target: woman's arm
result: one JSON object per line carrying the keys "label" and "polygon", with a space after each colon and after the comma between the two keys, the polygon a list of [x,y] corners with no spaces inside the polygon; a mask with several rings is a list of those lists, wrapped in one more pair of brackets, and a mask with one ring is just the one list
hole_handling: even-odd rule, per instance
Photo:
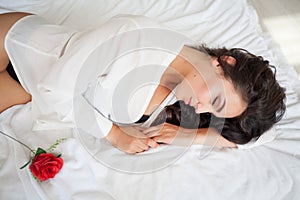
{"label": "woman's arm", "polygon": [[4,43],[6,35],[9,30],[17,21],[25,16],[29,15],[31,14],[25,13],[20,13],[16,12],[18,13],[12,13],[0,14],[0,55],[0,72],[6,71],[5,70],[9,62],[9,59],[5,50]]}
{"label": "woman's arm", "polygon": [[127,152],[125,153],[132,154],[139,153],[145,151],[147,151],[150,147],[154,148],[158,146],[157,142],[156,142],[152,139],[146,136],[136,127],[130,126],[124,127],[120,127],[114,124],[111,129],[106,138],[111,144],[122,151]]}
{"label": "woman's arm", "polygon": [[184,146],[192,145],[194,144],[210,146],[227,147],[237,147],[236,144],[229,141],[220,135],[215,129],[211,128],[188,129],[183,128],[167,123],[165,123],[160,125],[148,128],[142,132],[155,141],[161,143],[172,144]]}
{"label": "woman's arm", "polygon": [[9,59],[4,46],[5,38],[7,33],[14,23],[23,17],[30,14],[24,13],[10,13],[6,14],[1,14],[0,17],[0,73],[0,97],[1,95],[0,102],[0,113],[6,109],[14,105],[27,103],[31,100],[31,96],[25,91],[23,87],[12,78],[11,77],[6,70],[7,66],[9,62]]}
{"label": "woman's arm", "polygon": [[197,144],[213,146],[224,147],[232,147],[236,148],[237,147],[235,143],[229,141],[223,137],[222,137],[218,131],[213,128],[201,128],[197,130],[197,134],[196,136],[193,144]]}

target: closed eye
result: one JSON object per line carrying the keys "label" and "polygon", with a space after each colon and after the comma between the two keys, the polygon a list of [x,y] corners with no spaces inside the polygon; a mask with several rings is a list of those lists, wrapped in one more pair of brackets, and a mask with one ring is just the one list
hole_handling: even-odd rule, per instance
{"label": "closed eye", "polygon": [[220,108],[217,109],[216,112],[220,113],[223,109],[224,108],[226,103],[226,99],[225,98]]}
{"label": "closed eye", "polygon": [[[212,105],[214,107],[220,107],[216,109],[216,112],[220,113],[223,109],[224,108],[226,103],[226,99],[223,99],[225,100],[221,103],[217,103],[221,101],[219,99],[221,98],[218,96],[213,100]],[[216,106],[219,104],[221,106]]]}
{"label": "closed eye", "polygon": [[218,96],[213,100],[212,105],[214,108],[215,104],[219,97]]}

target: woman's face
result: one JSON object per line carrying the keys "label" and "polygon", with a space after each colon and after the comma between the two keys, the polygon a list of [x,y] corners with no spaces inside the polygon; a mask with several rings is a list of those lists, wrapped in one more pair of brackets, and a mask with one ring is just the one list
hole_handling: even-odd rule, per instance
{"label": "woman's face", "polygon": [[223,71],[221,65],[220,67],[217,59],[209,59],[205,62],[202,62],[187,74],[182,82],[178,86],[176,90],[176,96],[179,100],[183,100],[187,104],[194,107],[197,113],[201,113],[208,112],[213,114],[218,117],[222,117],[229,118],[239,116],[246,109],[247,105],[243,100],[239,93],[235,89],[232,83],[223,76]]}

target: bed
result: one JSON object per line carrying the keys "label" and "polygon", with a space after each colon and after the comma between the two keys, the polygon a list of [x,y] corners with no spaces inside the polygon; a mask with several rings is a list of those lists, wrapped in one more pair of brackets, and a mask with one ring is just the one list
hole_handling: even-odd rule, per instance
{"label": "bed", "polygon": [[65,25],[78,30],[85,30],[95,27],[104,23],[112,17],[119,14],[143,15],[155,19],[169,27],[186,35],[196,41],[213,46],[241,47],[268,59],[277,68],[277,78],[281,85],[286,88],[287,99],[286,103],[287,109],[283,119],[273,127],[274,139],[268,140],[263,138],[240,149],[213,148],[205,146],[193,146],[186,148],[176,146],[168,148],[163,146],[151,151],[135,156],[127,155],[110,146],[104,139],[99,139],[98,144],[102,148],[97,150],[102,156],[102,160],[97,160],[88,145],[84,140],[83,132],[72,128],[65,128],[54,130],[33,130],[34,122],[32,115],[30,102],[25,105],[18,105],[10,108],[0,114],[0,129],[33,148],[40,147],[48,148],[57,138],[68,138],[56,148],[61,153],[65,163],[62,169],[55,178],[44,182],[39,182],[34,179],[28,168],[18,169],[28,160],[29,152],[23,146],[0,135],[0,199],[142,199],[146,200],[195,199],[300,199],[300,112],[300,84],[294,69],[287,64],[278,46],[262,32],[256,12],[246,0],[200,0],[170,1],[142,0],[138,1],[120,0],[84,0],[55,1],[47,0],[24,0],[20,1],[0,1],[0,12],[20,11],[29,12],[40,15],[52,22]]}

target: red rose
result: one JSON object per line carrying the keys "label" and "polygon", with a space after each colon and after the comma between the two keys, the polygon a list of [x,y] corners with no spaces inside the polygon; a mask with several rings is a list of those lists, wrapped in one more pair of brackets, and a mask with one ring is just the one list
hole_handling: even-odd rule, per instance
{"label": "red rose", "polygon": [[54,154],[50,153],[43,153],[34,157],[30,166],[31,167],[29,167],[33,175],[38,179],[42,181],[44,181],[50,178],[52,178],[59,172],[63,165],[63,159],[55,156]]}

